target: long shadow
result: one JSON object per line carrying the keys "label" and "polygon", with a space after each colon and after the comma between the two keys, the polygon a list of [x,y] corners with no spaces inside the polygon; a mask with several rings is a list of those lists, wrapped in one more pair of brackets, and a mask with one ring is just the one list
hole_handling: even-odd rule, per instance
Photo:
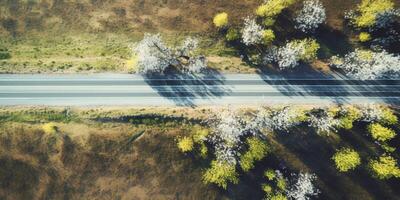
{"label": "long shadow", "polygon": [[317,97],[327,99],[335,103],[340,104],[349,103],[351,97],[361,97],[376,98],[386,103],[393,104],[398,104],[400,97],[400,80],[358,80],[350,79],[339,71],[331,73],[324,73],[318,70],[313,69],[310,65],[303,63],[291,70],[281,71],[277,71],[265,67],[261,68],[257,71],[259,75],[267,84],[271,85],[283,95],[294,98],[299,97]]}
{"label": "long shadow", "polygon": [[179,106],[196,106],[195,100],[210,99],[215,99],[224,96],[228,95],[231,91],[230,87],[225,84],[225,78],[222,74],[215,70],[209,69],[205,70],[200,74],[182,73],[176,70],[170,69],[169,71],[161,75],[159,74],[149,74],[143,75],[145,82],[153,88],[159,95],[164,97],[172,101]]}
{"label": "long shadow", "polygon": [[[381,181],[371,177],[366,168],[361,166],[353,172],[345,173],[340,173],[335,169],[334,164],[331,158],[335,151],[334,145],[325,138],[330,136],[320,136],[310,130],[307,134],[293,134],[291,138],[283,135],[277,135],[277,141],[285,147],[289,151],[293,153],[313,172],[318,176],[322,192],[319,199],[351,199],[357,194],[364,194],[365,190],[374,199],[396,199],[399,195],[398,190],[394,189],[395,185],[389,181]],[[355,149],[360,152],[365,149]],[[301,129],[297,129],[297,133],[301,132]],[[350,187],[353,192],[349,192]],[[340,145],[335,148],[341,147]]]}

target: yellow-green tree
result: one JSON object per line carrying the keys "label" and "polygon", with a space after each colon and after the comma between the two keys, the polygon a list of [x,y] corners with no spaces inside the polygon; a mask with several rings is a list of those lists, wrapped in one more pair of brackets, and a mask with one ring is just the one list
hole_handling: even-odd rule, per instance
{"label": "yellow-green tree", "polygon": [[264,44],[268,45],[273,42],[275,38],[275,34],[274,34],[273,30],[269,29],[265,30],[263,32],[263,40]]}
{"label": "yellow-green tree", "polygon": [[304,61],[312,61],[316,59],[317,57],[317,53],[320,48],[320,46],[316,40],[312,39],[305,39],[300,41],[305,48],[305,49],[304,53],[300,56],[300,59]]}
{"label": "yellow-green tree", "polygon": [[382,108],[382,114],[380,122],[387,125],[393,125],[397,123],[398,122],[398,118],[397,117],[390,108],[386,107]]}
{"label": "yellow-green tree", "polygon": [[255,137],[251,137],[246,140],[246,142],[249,147],[248,151],[241,155],[240,158],[240,164],[242,168],[244,171],[248,171],[254,167],[254,162],[258,161],[262,159],[267,155],[268,151],[268,147],[266,143],[260,139]]}
{"label": "yellow-green tree", "polygon": [[347,148],[343,148],[336,152],[332,158],[332,159],[335,163],[337,169],[341,172],[346,172],[350,170],[354,169],[359,165],[361,164],[361,160],[359,154],[355,151],[351,149]]}
{"label": "yellow-green tree", "polygon": [[227,41],[234,41],[240,39],[240,34],[238,30],[234,28],[229,28],[227,32],[226,36],[225,36]]}
{"label": "yellow-green tree", "polygon": [[218,14],[214,17],[213,21],[214,25],[218,28],[224,27],[228,25],[228,14],[225,12],[223,12]]}
{"label": "yellow-green tree", "polygon": [[368,131],[371,135],[373,139],[378,141],[381,142],[385,142],[395,137],[396,135],[396,134],[392,129],[384,127],[381,125],[377,123],[373,123],[368,126]]}
{"label": "yellow-green tree", "polygon": [[256,9],[256,14],[261,17],[265,17],[269,18],[274,17],[281,13],[283,10],[291,5],[297,1],[295,0],[270,0],[263,4]]}
{"label": "yellow-green tree", "polygon": [[239,180],[238,178],[238,174],[236,171],[235,165],[233,165],[228,163],[224,163],[216,161],[212,161],[211,163],[211,167],[208,169],[206,171],[203,175],[203,181],[206,183],[212,183],[217,185],[225,189],[227,188],[228,183],[232,183],[237,184]]}
{"label": "yellow-green tree", "polygon": [[370,40],[371,40],[371,35],[369,33],[365,32],[361,32],[359,35],[359,40],[362,42],[366,42]]}
{"label": "yellow-green tree", "polygon": [[360,28],[365,28],[370,27],[375,25],[377,16],[379,14],[394,8],[394,3],[390,0],[362,0],[361,4],[358,7],[356,11],[359,14],[355,17],[354,21],[355,25]]}
{"label": "yellow-green tree", "polygon": [[400,169],[397,165],[397,161],[392,157],[390,156],[384,155],[380,157],[379,158],[379,159],[370,161],[369,165],[372,171],[374,176],[380,179],[388,179],[394,177],[399,178],[400,176]]}
{"label": "yellow-green tree", "polygon": [[194,142],[192,138],[188,137],[184,137],[179,139],[178,140],[178,147],[181,151],[185,153],[188,152],[192,151],[194,146]]}
{"label": "yellow-green tree", "polygon": [[353,125],[354,121],[355,121],[361,117],[361,113],[360,110],[353,106],[348,106],[344,108],[341,109],[344,109],[340,112],[339,113],[340,118],[339,119],[339,126],[344,129],[347,130],[349,130],[353,128]]}

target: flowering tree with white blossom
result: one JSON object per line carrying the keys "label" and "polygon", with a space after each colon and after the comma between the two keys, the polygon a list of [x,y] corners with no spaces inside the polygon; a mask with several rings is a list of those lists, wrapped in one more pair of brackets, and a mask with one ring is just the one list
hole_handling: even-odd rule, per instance
{"label": "flowering tree with white blossom", "polygon": [[295,40],[288,42],[285,46],[279,47],[272,47],[266,54],[263,60],[265,64],[273,62],[277,63],[280,69],[289,69],[298,66],[299,62],[303,61],[307,62],[315,59],[317,55],[317,51],[319,50],[320,46],[315,40],[311,39],[305,39],[301,40]]}
{"label": "flowering tree with white blossom", "polygon": [[307,200],[314,196],[316,196],[320,193],[318,189],[315,187],[313,183],[317,178],[315,174],[305,173],[300,173],[297,178],[297,181],[289,188],[287,192],[287,196],[291,199],[298,200]]}
{"label": "flowering tree with white blossom", "polygon": [[244,27],[242,31],[242,42],[246,45],[248,46],[258,44],[262,42],[263,38],[263,28],[259,25],[257,24],[256,19],[248,17],[244,20]]}
{"label": "flowering tree with white blossom", "polygon": [[198,73],[199,72],[207,67],[207,63],[204,56],[196,56],[194,53],[198,46],[198,41],[190,37],[186,39],[180,47],[174,48],[167,47],[159,34],[151,35],[153,34],[145,34],[144,39],[137,44],[132,50],[138,56],[138,60],[137,64],[138,68],[138,72],[146,74],[151,73],[163,73],[167,68],[171,66],[175,67],[179,70],[186,72]]}
{"label": "flowering tree with white blossom", "polygon": [[245,121],[239,116],[239,112],[230,108],[221,112],[215,112],[207,121],[213,129],[211,134],[208,140],[213,145],[215,149],[215,153],[217,161],[229,163],[233,165],[237,164],[238,151],[242,142],[242,138],[247,132],[247,127]]}
{"label": "flowering tree with white blossom", "polygon": [[308,1],[304,1],[302,10],[300,11],[298,15],[295,19],[296,24],[295,28],[300,30],[305,33],[314,32],[321,24],[325,22],[326,18],[325,8],[323,7],[322,3],[317,0],[306,0]]}
{"label": "flowering tree with white blossom", "polygon": [[317,109],[310,112],[308,120],[309,126],[314,128],[318,134],[328,134],[332,132],[336,132],[339,124],[339,120],[334,118],[335,117],[325,109]]}
{"label": "flowering tree with white blossom", "polygon": [[350,77],[364,80],[368,79],[389,78],[398,77],[400,70],[400,56],[389,53],[385,51],[378,52],[368,51],[356,49],[355,51],[348,54],[343,58],[333,57],[332,59],[331,66],[338,67],[336,68],[343,69]]}

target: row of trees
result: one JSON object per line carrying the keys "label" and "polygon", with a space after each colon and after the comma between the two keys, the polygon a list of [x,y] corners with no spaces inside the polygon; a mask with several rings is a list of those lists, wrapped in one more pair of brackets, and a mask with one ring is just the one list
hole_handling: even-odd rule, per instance
{"label": "row of trees", "polygon": [[[357,49],[353,52],[348,53],[343,59],[336,56],[332,57],[330,66],[342,69],[353,78],[364,79],[392,78],[399,75],[400,56],[389,53],[383,49],[389,45],[400,41],[400,34],[395,27],[398,26],[400,11],[394,8],[394,3],[390,0],[362,0],[355,10],[348,11],[345,16],[349,25],[359,33],[359,38],[361,42],[367,42],[372,41],[374,51],[370,50],[361,50]],[[214,23],[221,33],[226,34],[227,42],[238,41],[247,46],[249,55],[249,60],[258,65],[275,64],[281,69],[290,69],[296,67],[300,61],[309,62],[317,58],[317,53],[320,47],[316,40],[312,39],[307,39],[287,41],[283,46],[276,46],[279,42],[275,40],[275,33],[273,29],[277,16],[285,9],[296,2],[293,0],[268,0],[256,10],[256,16],[245,18],[243,27],[238,29],[229,24],[228,15],[227,13],[218,14],[214,19]],[[308,34],[313,33],[326,19],[326,14],[323,5],[317,0],[307,0],[303,2],[303,7],[297,14],[294,20],[296,29]]]}
{"label": "row of trees", "polygon": [[[229,16],[225,12],[217,14],[212,21],[220,32],[225,35],[226,42],[240,43],[245,49],[247,59],[254,64],[259,65],[275,64],[281,69],[291,69],[298,66],[300,62],[311,62],[316,59],[320,46],[315,39],[311,38],[288,40],[282,45],[280,41],[276,41],[274,26],[277,18],[283,11],[296,2],[295,0],[270,0],[256,8],[255,15],[245,18],[242,26],[238,27],[229,23]],[[390,0],[363,0],[356,9],[348,12],[346,16],[349,25],[359,32],[359,38],[361,42],[374,41],[374,51],[357,49],[342,57],[335,56],[331,58],[330,66],[344,70],[350,77],[358,79],[373,79],[398,77],[399,72],[400,56],[384,51],[385,43],[391,43],[400,41],[400,35],[395,28],[400,12],[394,8],[394,3]],[[192,38],[187,38],[180,46],[172,48],[166,45],[159,34],[154,35],[146,34],[143,40],[132,48],[138,59],[137,65],[139,73],[163,73],[168,67],[173,67],[183,72],[199,73],[208,66],[205,56],[197,55],[195,50],[198,46],[198,41]],[[302,9],[295,15],[295,28],[307,34],[312,34],[326,19],[326,14],[323,5],[317,0],[304,0]],[[379,33],[390,33],[390,35],[383,35]]]}

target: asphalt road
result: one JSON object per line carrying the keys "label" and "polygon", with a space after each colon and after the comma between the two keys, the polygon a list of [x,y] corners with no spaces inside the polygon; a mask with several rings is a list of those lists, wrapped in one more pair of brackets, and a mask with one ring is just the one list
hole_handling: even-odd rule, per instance
{"label": "asphalt road", "polygon": [[152,106],[159,106],[180,105],[185,106],[243,104],[247,105],[264,104],[318,104],[341,103],[385,103],[398,104],[400,100],[400,80],[359,81],[355,80],[344,80],[338,77],[302,77],[290,78],[261,76],[256,74],[248,75],[240,74],[216,74],[199,77],[177,75],[173,76],[145,77],[138,75],[115,74],[77,75],[10,75],[2,74],[0,78],[0,105],[54,105],[71,106],[75,105],[84,106],[109,105]]}

